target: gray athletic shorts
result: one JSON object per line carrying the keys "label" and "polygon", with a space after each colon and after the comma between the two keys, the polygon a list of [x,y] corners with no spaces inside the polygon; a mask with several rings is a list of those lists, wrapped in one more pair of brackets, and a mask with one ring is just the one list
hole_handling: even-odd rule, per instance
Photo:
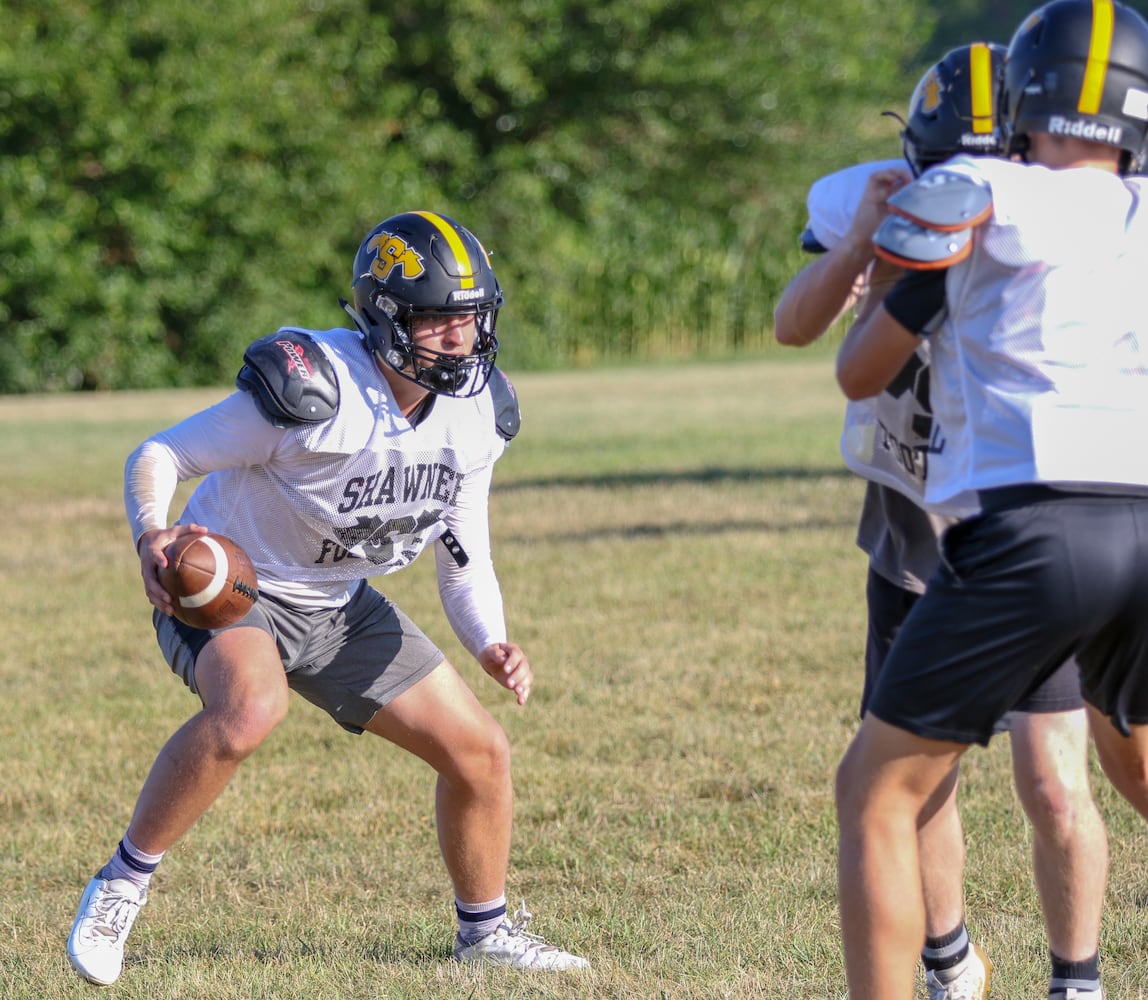
{"label": "gray athletic shorts", "polygon": [[[396,605],[363,581],[348,603],[338,609],[302,610],[263,593],[244,619],[229,628],[249,626],[262,629],[275,640],[290,688],[326,712],[345,729],[358,735],[379,709],[432,672],[446,657]],[[198,655],[211,638],[223,630],[199,630],[155,610],[153,616],[158,642],[168,664],[192,691],[197,693],[193,669]]]}
{"label": "gray athletic shorts", "polygon": [[987,745],[998,720],[1035,690],[1073,654],[1079,663],[1082,695],[1126,734],[1129,725],[1148,723],[1148,497],[1072,493],[1039,486],[1001,488],[982,494],[983,514],[953,525],[942,538],[942,563],[898,633],[870,698],[869,711],[881,720],[926,738]]}

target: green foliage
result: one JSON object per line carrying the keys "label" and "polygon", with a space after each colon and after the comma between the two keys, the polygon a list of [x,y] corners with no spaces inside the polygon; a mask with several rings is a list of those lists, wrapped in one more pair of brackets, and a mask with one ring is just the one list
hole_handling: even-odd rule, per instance
{"label": "green foliage", "polygon": [[504,320],[505,363],[521,367],[759,347],[768,336],[772,303],[793,269],[805,187],[818,173],[892,147],[896,131],[877,111],[903,105],[911,82],[904,70],[932,29],[919,0],[833,0],[817,7],[763,0],[630,0],[626,4],[560,0],[434,0],[404,7],[371,0],[264,0],[252,3],[52,0],[4,4],[0,72],[0,392],[221,383],[230,379],[245,343],[283,323],[326,326],[344,322],[334,298],[348,290],[350,260],[361,236],[385,215],[420,206],[446,211],[476,231],[492,251],[509,300]]}

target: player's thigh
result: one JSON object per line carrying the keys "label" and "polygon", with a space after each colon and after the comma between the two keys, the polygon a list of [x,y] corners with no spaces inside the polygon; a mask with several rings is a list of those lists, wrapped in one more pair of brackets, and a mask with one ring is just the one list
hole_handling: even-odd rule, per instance
{"label": "player's thigh", "polygon": [[246,711],[261,711],[271,716],[286,714],[288,700],[288,686],[282,663],[274,640],[269,633],[260,628],[242,627],[219,632],[200,650],[195,663],[196,688],[206,708],[225,707]]}
{"label": "player's thigh", "polygon": [[477,698],[449,661],[444,660],[429,674],[378,710],[365,728],[423,759],[442,775],[461,774],[492,766],[502,770],[508,766],[509,748],[504,731]]}
{"label": "player's thigh", "polygon": [[940,805],[951,789],[961,757],[968,745],[925,738],[894,725],[889,724],[870,714],[866,716],[846,751],[837,771],[836,793],[839,810],[863,812],[897,803],[918,813],[931,804]]}

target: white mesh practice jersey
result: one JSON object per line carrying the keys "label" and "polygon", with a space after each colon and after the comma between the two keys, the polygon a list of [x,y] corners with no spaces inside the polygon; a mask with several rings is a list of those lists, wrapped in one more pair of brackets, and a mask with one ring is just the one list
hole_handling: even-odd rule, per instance
{"label": "white mesh practice jersey", "polygon": [[[930,453],[938,446],[928,400],[929,343],[923,341],[912,359],[885,390],[872,398],[848,402],[840,447],[844,461],[853,472],[881,485],[896,490],[915,502],[923,503]],[[830,249],[844,238],[871,175],[880,170],[907,169],[903,159],[857,164],[820,179],[811,187],[807,200],[810,229],[824,248]]]}
{"label": "white mesh practice jersey", "polygon": [[[938,559],[937,538],[952,519],[930,515],[922,509],[930,449],[934,447],[932,414],[929,408],[929,344],[924,340],[892,385],[874,397],[847,403],[840,445],[842,456],[849,470],[875,484],[866,490],[856,542],[870,557],[872,568],[898,586],[921,593]],[[827,251],[844,239],[872,173],[889,169],[908,170],[904,159],[857,164],[821,178],[811,186],[807,199],[810,231]],[[911,503],[886,495],[885,490],[895,491]]]}
{"label": "white mesh practice jersey", "polygon": [[995,159],[961,157],[933,170],[953,172],[991,188],[994,216],[974,232],[972,254],[946,274],[946,319],[931,337],[932,407],[946,444],[930,463],[926,498],[933,509],[946,510],[972,505],[977,490],[1022,483],[1078,484],[1139,490],[1148,486],[1148,333],[1145,327],[1144,289],[1148,274],[1148,214],[1143,199],[1148,183],[1144,178],[1122,178],[1091,167],[1059,170]]}
{"label": "white mesh practice jersey", "polygon": [[441,545],[435,546],[440,590],[448,617],[461,642],[473,653],[506,637],[501,597],[491,560],[488,524],[488,497],[493,465],[506,446],[496,430],[493,399],[489,390],[469,399],[435,396],[430,411],[414,428],[397,408],[387,382],[357,331],[305,331],[331,360],[341,391],[337,415],[321,423],[277,428],[264,418],[247,392],[239,392],[144,442],[127,461],[125,496],[134,538],[149,528],[164,526],[177,482],[204,476],[180,517],[230,537],[248,552],[258,573],[261,590],[303,607],[330,607],[344,604],[358,580],[402,569],[449,530],[467,556],[463,567]]}

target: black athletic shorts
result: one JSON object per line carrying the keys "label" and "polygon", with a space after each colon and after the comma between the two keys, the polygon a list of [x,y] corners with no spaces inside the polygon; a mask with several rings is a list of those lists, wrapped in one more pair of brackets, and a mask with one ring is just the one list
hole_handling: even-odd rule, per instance
{"label": "black athletic shorts", "polygon": [[[866,587],[868,622],[865,655],[865,675],[860,710],[861,717],[865,714],[878,677],[901,626],[921,595],[894,583],[870,567]],[[1012,712],[1043,714],[1083,709],[1084,702],[1081,693],[1078,667],[1074,657],[1069,657],[1049,678],[1028,694],[994,726],[994,733],[1009,731]]]}
{"label": "black athletic shorts", "polygon": [[941,541],[942,562],[896,636],[870,697],[867,709],[883,721],[924,737],[963,743],[987,744],[999,719],[1035,692],[1074,654],[1079,664],[1082,695],[1127,734],[1129,725],[1148,723],[1148,497],[1073,493],[1041,486],[1021,486],[982,493],[983,513],[948,528]]}

